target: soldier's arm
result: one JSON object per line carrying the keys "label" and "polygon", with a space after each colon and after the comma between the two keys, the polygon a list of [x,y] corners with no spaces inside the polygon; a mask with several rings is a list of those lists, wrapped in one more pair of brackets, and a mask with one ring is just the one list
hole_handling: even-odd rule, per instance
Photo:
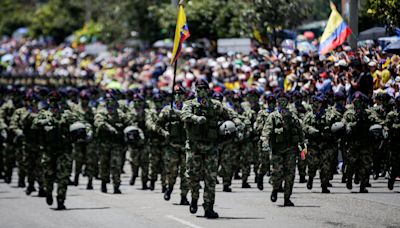
{"label": "soldier's arm", "polygon": [[10,123],[9,129],[15,133],[15,135],[23,135],[23,132],[21,128],[20,129],[21,123],[20,124],[21,118],[21,111],[22,110],[19,109],[15,110],[11,118]]}
{"label": "soldier's arm", "polygon": [[273,124],[274,120],[274,113],[271,113],[267,118],[262,128],[261,136],[260,138],[262,142],[262,145],[261,150],[269,153],[271,152],[270,143],[271,134],[273,133],[274,128]]}
{"label": "soldier's arm", "polygon": [[192,105],[191,101],[187,101],[186,103],[185,101],[181,114],[182,121],[187,122],[195,122],[194,117],[197,116],[193,114],[192,111],[193,106]]}

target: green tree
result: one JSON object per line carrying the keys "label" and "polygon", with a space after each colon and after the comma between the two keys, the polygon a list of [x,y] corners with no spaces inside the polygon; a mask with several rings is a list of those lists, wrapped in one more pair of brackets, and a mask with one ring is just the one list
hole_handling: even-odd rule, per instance
{"label": "green tree", "polygon": [[367,12],[363,14],[363,15],[368,18],[366,19],[374,22],[375,21],[379,22],[387,26],[389,30],[392,30],[400,26],[400,1],[398,0],[367,0],[366,5],[365,3],[364,10]]}
{"label": "green tree", "polygon": [[18,28],[26,26],[30,23],[31,18],[34,12],[36,5],[36,1],[28,0],[2,0],[0,3],[0,35],[10,35]]}
{"label": "green tree", "polygon": [[76,30],[82,27],[84,22],[84,13],[83,9],[76,5],[74,1],[53,0],[49,0],[48,2],[40,6],[34,13],[31,19],[30,25],[29,27],[32,34],[35,37],[42,35],[48,36],[52,36],[56,42],[60,42],[64,40],[67,36],[71,34]]}

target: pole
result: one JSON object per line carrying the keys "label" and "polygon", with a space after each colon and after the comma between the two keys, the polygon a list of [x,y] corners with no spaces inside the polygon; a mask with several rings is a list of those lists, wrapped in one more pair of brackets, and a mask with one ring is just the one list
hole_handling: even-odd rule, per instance
{"label": "pole", "polygon": [[171,111],[173,108],[174,99],[175,91],[175,83],[177,68],[177,64],[178,60],[175,61],[174,70],[173,80],[172,87],[172,92],[171,107]]}
{"label": "pole", "polygon": [[349,25],[354,35],[349,37],[349,42],[352,49],[355,50],[357,49],[357,45],[358,29],[358,0],[349,0]]}

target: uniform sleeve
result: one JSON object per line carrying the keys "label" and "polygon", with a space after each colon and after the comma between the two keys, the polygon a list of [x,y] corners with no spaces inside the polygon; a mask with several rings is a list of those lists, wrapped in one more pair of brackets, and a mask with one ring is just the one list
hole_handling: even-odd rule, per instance
{"label": "uniform sleeve", "polygon": [[187,122],[193,122],[193,117],[195,116],[192,112],[193,105],[191,101],[188,101],[184,103],[183,108],[181,114],[182,121]]}
{"label": "uniform sleeve", "polygon": [[261,138],[262,144],[262,151],[266,151],[270,152],[271,151],[270,144],[271,133],[273,132],[274,113],[271,113],[267,118],[264,124],[263,125],[260,140]]}
{"label": "uniform sleeve", "polygon": [[21,126],[21,118],[22,110],[20,109],[16,109],[18,110],[15,110],[11,118],[9,129],[15,133],[15,135],[23,135],[23,132],[20,126]]}

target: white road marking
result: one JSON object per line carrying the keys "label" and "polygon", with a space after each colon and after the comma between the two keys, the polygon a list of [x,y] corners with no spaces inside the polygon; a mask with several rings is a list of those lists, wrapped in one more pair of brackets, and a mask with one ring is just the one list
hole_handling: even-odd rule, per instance
{"label": "white road marking", "polygon": [[193,228],[203,228],[200,226],[198,226],[192,223],[182,219],[176,217],[172,215],[167,215],[166,217],[170,219],[174,220],[180,223]]}

